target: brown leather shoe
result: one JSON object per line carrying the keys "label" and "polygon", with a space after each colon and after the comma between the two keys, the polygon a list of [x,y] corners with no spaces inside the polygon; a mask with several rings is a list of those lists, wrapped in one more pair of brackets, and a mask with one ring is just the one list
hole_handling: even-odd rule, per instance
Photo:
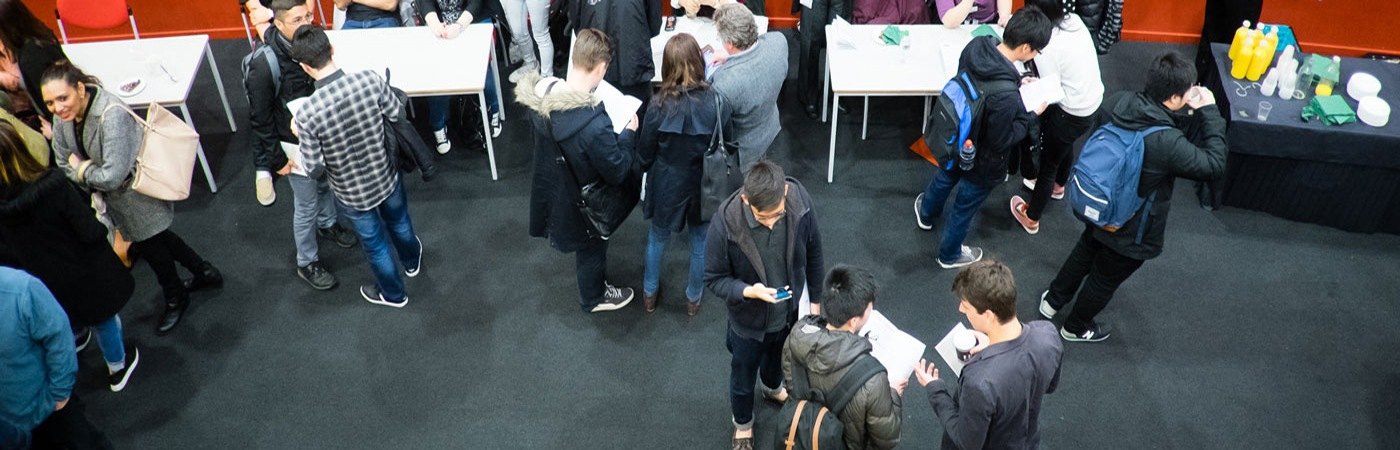
{"label": "brown leather shoe", "polygon": [[655,311],[657,307],[657,295],[648,295],[644,294],[644,308],[646,312],[650,313]]}
{"label": "brown leather shoe", "polygon": [[696,316],[700,309],[700,304],[697,302],[687,302],[686,305],[687,316]]}

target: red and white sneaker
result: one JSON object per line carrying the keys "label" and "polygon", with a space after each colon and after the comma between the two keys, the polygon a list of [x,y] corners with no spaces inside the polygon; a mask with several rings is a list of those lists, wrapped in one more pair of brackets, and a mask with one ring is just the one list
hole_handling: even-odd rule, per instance
{"label": "red and white sneaker", "polygon": [[1025,214],[1028,206],[1026,202],[1018,195],[1011,197],[1010,203],[1010,207],[1012,215],[1028,234],[1037,234],[1039,226],[1038,221],[1032,220]]}
{"label": "red and white sneaker", "polygon": [[1065,186],[1061,184],[1055,183],[1052,193],[1051,198],[1055,200],[1063,200],[1065,193]]}

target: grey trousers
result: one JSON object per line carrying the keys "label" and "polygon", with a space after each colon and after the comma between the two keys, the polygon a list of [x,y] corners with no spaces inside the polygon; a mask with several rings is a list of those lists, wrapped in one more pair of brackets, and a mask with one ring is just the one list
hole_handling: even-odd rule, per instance
{"label": "grey trousers", "polygon": [[297,250],[297,266],[303,267],[318,260],[318,246],[316,230],[331,227],[336,224],[336,213],[334,199],[327,182],[314,180],[305,176],[290,173],[287,177],[293,192],[293,213],[292,228]]}

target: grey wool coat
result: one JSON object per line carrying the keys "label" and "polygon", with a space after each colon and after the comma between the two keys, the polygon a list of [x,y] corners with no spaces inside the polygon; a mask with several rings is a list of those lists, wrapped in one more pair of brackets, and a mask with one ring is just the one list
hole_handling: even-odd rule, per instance
{"label": "grey wool coat", "polygon": [[788,45],[785,37],[777,32],[760,34],[754,45],[744,52],[729,57],[711,76],[711,85],[722,97],[725,104],[729,105],[735,141],[739,144],[741,167],[746,168],[763,157],[781,129],[777,100],[788,71]]}
{"label": "grey wool coat", "polygon": [[[75,123],[54,118],[53,127],[53,140],[56,162],[66,175],[85,189],[102,194],[112,219],[125,238],[133,242],[143,241],[167,229],[173,221],[173,203],[149,197],[131,190],[130,185],[144,134],[143,126],[121,108],[127,107],[119,98],[100,87],[89,85],[88,94],[93,96],[85,118],[82,137],[75,136]],[[80,137],[91,163],[81,175],[68,162],[69,155],[76,152]]]}

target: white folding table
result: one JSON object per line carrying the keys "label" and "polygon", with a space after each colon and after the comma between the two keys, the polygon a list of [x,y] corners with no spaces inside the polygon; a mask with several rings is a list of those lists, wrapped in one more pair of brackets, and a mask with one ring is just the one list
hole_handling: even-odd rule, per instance
{"label": "white folding table", "polygon": [[[427,27],[408,27],[344,30],[335,30],[326,32],[334,49],[334,60],[340,68],[347,70],[373,70],[383,75],[385,69],[390,70],[390,84],[404,91],[411,97],[474,94],[478,96],[483,130],[490,130],[486,103],[485,82],[487,70],[491,70],[494,74],[497,101],[500,105],[500,117],[504,121],[506,109],[499,82],[501,78],[493,52],[493,39],[494,29],[491,24],[480,23],[470,25],[455,39],[441,39],[431,33]],[[498,179],[493,142],[490,132],[483,133],[486,143],[492,179]]]}
{"label": "white folding table", "polygon": [[[178,107],[187,123],[194,127],[187,105],[192,85],[202,60],[208,61],[230,128],[236,132],[236,126],[215,60],[208,44],[210,38],[206,35],[183,36],[68,44],[63,45],[64,52],[77,67],[101,80],[107,90],[119,96],[126,104],[139,108],[155,103],[165,107]],[[197,150],[197,156],[211,192],[217,193],[217,186],[201,144]],[[141,79],[145,86],[133,95],[123,96],[119,94],[119,85],[135,78]]]}
{"label": "white folding table", "polygon": [[833,182],[839,101],[842,96],[865,96],[861,138],[865,139],[868,122],[870,96],[924,96],[923,127],[927,126],[932,97],[939,95],[943,86],[953,77],[958,56],[971,39],[971,27],[948,28],[941,25],[900,25],[909,32],[910,45],[907,50],[900,46],[884,44],[879,37],[888,25],[828,25],[825,30],[827,39],[827,62],[824,74],[824,83],[834,99],[828,103],[828,95],[823,91],[823,121],[830,104],[831,124],[827,181]]}
{"label": "white folding table", "polygon": [[[676,27],[671,31],[666,31],[664,22],[659,34],[651,39],[652,54],[654,63],[655,73],[652,82],[657,83],[661,82],[663,57],[665,47],[670,38],[681,33],[687,33],[693,36],[702,50],[707,44],[722,52],[721,42],[712,19],[699,17],[693,18],[678,16],[676,20]],[[768,20],[767,16],[754,16],[757,27],[757,33],[761,35],[767,31]]]}

